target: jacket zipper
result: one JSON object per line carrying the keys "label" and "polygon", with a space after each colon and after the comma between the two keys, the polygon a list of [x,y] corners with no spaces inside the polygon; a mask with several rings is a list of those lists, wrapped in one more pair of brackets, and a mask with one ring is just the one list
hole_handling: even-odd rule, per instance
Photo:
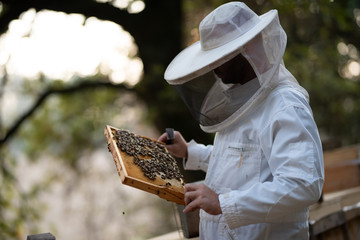
{"label": "jacket zipper", "polygon": [[228,236],[231,240],[233,240],[233,238],[227,230],[226,228],[225,230]]}
{"label": "jacket zipper", "polygon": [[227,228],[228,227],[224,226],[224,230],[229,238],[230,240],[234,240]]}

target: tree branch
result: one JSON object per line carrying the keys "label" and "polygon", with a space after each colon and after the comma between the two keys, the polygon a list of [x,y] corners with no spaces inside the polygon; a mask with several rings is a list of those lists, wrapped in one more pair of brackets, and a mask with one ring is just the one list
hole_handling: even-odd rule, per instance
{"label": "tree branch", "polygon": [[123,84],[113,84],[110,82],[102,82],[98,81],[94,82],[85,81],[87,82],[82,82],[77,85],[64,88],[60,89],[56,88],[50,88],[43,92],[39,97],[32,107],[19,118],[9,129],[5,135],[0,141],[0,147],[5,144],[8,139],[15,134],[24,121],[31,117],[34,113],[43,103],[50,95],[55,94],[70,94],[75,92],[99,87],[114,88],[135,91]]}
{"label": "tree branch", "polygon": [[[4,10],[0,16],[0,32],[5,32],[11,20],[18,18],[22,12],[26,11],[29,9],[33,8],[37,11],[45,10],[61,11],[67,13],[77,13],[82,14],[86,17],[91,17],[93,16],[105,20],[109,20],[121,24],[125,29],[128,27],[133,27],[134,23],[139,21],[134,21],[138,18],[137,14],[129,14],[126,9],[122,10],[113,6],[109,3],[105,3],[97,2],[94,0],[75,0],[71,1],[55,0],[31,0],[33,1],[25,0],[4,0],[0,1],[4,4]],[[130,17],[133,20],[128,21]]]}

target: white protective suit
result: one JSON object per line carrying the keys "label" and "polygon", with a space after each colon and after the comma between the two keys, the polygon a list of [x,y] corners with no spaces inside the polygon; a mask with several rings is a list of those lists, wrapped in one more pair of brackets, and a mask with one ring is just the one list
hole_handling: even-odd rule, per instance
{"label": "white protective suit", "polygon": [[[324,173],[321,141],[308,101],[308,94],[285,67],[282,60],[286,45],[286,35],[279,22],[276,9],[268,13],[272,20],[263,30],[244,45],[236,53],[244,56],[253,68],[257,77],[244,85],[236,84],[225,88],[216,82],[211,87],[207,94],[196,94],[195,90],[199,91],[207,88],[200,86],[202,80],[191,77],[175,77],[177,68],[183,62],[182,57],[197,46],[191,46],[183,51],[169,66],[164,78],[176,88],[195,116],[199,116],[200,127],[205,131],[216,133],[213,145],[205,146],[192,140],[188,145],[188,157],[184,167],[188,170],[202,170],[206,172],[205,184],[219,195],[222,214],[214,216],[200,210],[200,239],[208,240],[235,239],[247,240],[254,239],[262,240],[269,239],[277,240],[290,239],[308,239],[308,207],[320,198],[324,177]],[[199,24],[209,25],[210,30],[219,35],[224,25],[211,27],[215,19],[223,16],[228,17],[227,13],[238,7],[245,8],[243,3],[229,3],[223,8],[226,14],[211,13]],[[247,9],[248,21],[254,21],[254,27],[259,20]],[[194,96],[205,96],[203,101],[196,100]],[[209,108],[208,104],[214,95],[216,99]],[[198,102],[202,102],[197,109],[193,106]],[[219,67],[214,63],[212,69]],[[238,97],[242,101],[233,101]],[[216,103],[223,104],[219,108]],[[221,24],[225,21],[218,20]],[[203,36],[211,36],[211,33]],[[232,25],[236,20],[235,16]],[[221,95],[223,91],[223,101]]]}
{"label": "white protective suit", "polygon": [[298,93],[288,88],[275,89],[261,105],[246,118],[221,131],[217,132],[213,146],[205,146],[192,141],[188,145],[188,159],[184,169],[200,169],[207,172],[205,184],[218,194],[223,214],[214,216],[200,210],[200,233],[201,239],[211,240],[230,239],[256,239],[260,240],[271,239],[308,239],[308,206],[314,203],[319,199],[323,182],[322,150],[316,126],[306,99]]}

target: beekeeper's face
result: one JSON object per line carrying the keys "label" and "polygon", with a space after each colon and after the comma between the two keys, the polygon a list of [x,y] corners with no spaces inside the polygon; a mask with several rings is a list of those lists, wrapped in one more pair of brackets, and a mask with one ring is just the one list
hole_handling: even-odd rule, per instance
{"label": "beekeeper's face", "polygon": [[254,70],[246,59],[242,54],[238,54],[237,56],[220,66],[215,69],[214,68],[214,73],[221,79],[223,83],[227,84],[231,83],[235,84],[236,83],[244,84],[249,81],[256,77]]}

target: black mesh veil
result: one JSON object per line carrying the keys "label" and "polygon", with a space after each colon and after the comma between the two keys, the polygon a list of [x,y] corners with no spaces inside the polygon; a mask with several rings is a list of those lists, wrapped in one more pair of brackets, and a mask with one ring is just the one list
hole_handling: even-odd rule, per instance
{"label": "black mesh veil", "polygon": [[203,126],[212,126],[221,123],[235,112],[246,102],[247,102],[260,87],[260,85],[257,78],[245,84],[224,84],[212,71],[180,85],[172,85],[181,97],[189,109],[195,119]]}
{"label": "black mesh veil", "polygon": [[190,111],[193,117],[202,125],[211,125],[215,123],[215,120],[209,118],[203,115],[200,110],[204,100],[206,97],[209,91],[216,81],[215,77],[214,77],[212,72],[210,72],[197,78],[192,81],[187,82],[181,85],[172,85],[177,92],[180,96]]}

